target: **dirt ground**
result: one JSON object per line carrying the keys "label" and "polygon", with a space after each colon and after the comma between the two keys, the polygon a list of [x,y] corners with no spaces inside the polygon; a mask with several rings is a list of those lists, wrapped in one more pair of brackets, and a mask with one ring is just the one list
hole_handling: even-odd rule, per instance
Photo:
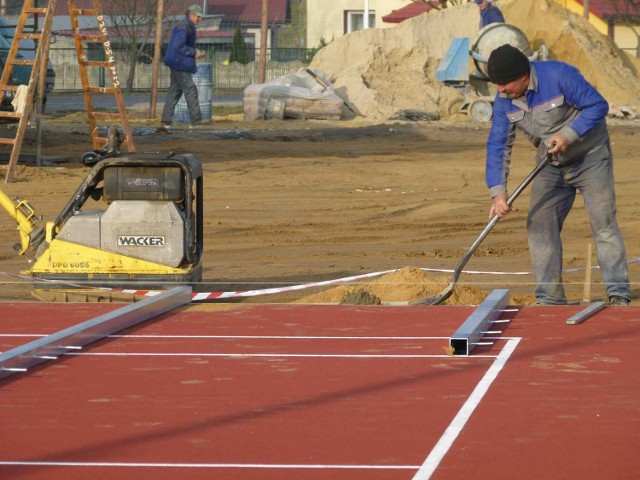
{"label": "dirt ground", "polygon": [[[216,118],[212,126],[196,130],[178,129],[170,135],[155,134],[155,124],[143,119],[131,119],[137,151],[194,153],[202,162],[205,174],[205,239],[203,283],[193,289],[204,292],[247,290],[305,284],[397,269],[394,273],[354,282],[349,287],[332,285],[246,298],[243,302],[285,302],[294,301],[338,303],[364,297],[379,299],[382,303],[411,301],[444,289],[459,260],[487,224],[490,201],[484,181],[484,146],[490,125],[466,121],[388,123],[300,121],[269,121],[247,122],[231,118]],[[24,162],[18,165],[16,182],[0,185],[9,196],[28,200],[46,221],[56,217],[89,170],[80,161],[81,154],[92,149],[84,115],[44,120],[42,154],[55,165],[39,168]],[[464,269],[492,273],[462,273],[458,288],[449,303],[478,304],[492,289],[510,288],[512,304],[532,304],[533,285],[525,229],[528,199],[526,190],[516,204],[517,210],[497,224]],[[625,236],[629,260],[640,258],[640,212],[636,178],[639,122],[615,121],[611,126],[618,200],[618,220]],[[565,268],[565,282],[571,302],[583,299],[586,257],[591,233],[582,201],[578,199],[563,231]],[[26,258],[17,256],[12,247],[19,239],[13,218],[0,212],[0,279],[3,299],[30,299],[31,281],[20,273],[29,267]],[[521,135],[514,151],[511,178],[511,189],[533,168],[533,149]],[[629,267],[635,304],[640,303],[640,264],[631,262]],[[591,299],[602,299],[604,293],[597,269],[592,276]],[[35,130],[28,130],[22,154],[35,153]]]}

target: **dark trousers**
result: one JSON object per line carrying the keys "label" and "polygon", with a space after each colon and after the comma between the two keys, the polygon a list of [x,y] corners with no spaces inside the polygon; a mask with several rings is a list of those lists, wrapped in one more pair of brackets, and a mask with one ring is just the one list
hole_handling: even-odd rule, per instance
{"label": "dark trousers", "polygon": [[166,97],[161,119],[162,123],[166,124],[170,124],[173,118],[175,107],[184,93],[192,124],[193,123],[201,122],[202,116],[199,104],[197,89],[191,73],[187,72],[170,69],[170,85]]}

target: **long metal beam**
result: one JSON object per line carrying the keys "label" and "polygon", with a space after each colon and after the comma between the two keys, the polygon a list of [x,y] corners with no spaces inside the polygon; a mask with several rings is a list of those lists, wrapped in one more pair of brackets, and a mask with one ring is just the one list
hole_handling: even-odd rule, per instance
{"label": "long metal beam", "polygon": [[453,350],[454,355],[468,356],[473,348],[479,344],[483,336],[487,333],[490,326],[497,319],[508,304],[509,300],[509,290],[504,289],[500,290],[494,290],[474,311],[453,335],[450,339],[450,346]]}
{"label": "long metal beam", "polygon": [[25,372],[31,367],[49,360],[53,360],[66,353],[80,349],[84,346],[119,331],[160,315],[180,306],[190,303],[192,298],[192,288],[187,286],[180,286],[160,294],[97,317],[7,351],[0,355],[0,379],[16,373]]}
{"label": "long metal beam", "polygon": [[572,325],[581,323],[587,319],[594,315],[606,307],[606,304],[603,302],[594,302],[584,309],[570,317],[570,318],[566,320],[566,323]]}

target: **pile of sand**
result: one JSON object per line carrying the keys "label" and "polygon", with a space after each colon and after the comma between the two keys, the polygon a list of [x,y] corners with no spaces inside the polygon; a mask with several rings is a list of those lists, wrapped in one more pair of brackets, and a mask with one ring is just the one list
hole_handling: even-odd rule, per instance
{"label": "pile of sand", "polygon": [[[433,277],[416,267],[406,267],[385,275],[367,284],[351,284],[343,285],[299,299],[295,303],[325,303],[334,304],[345,303],[372,304],[402,302],[408,302],[436,295],[442,291],[448,284],[450,277]],[[489,293],[477,288],[459,285],[455,288],[453,293],[444,304],[450,305],[479,305]]]}
{"label": "pile of sand", "polygon": [[[468,35],[473,44],[478,33],[479,13],[476,4],[472,2],[439,11],[433,11],[405,21],[393,28],[359,31],[336,39],[318,53],[310,68],[324,70],[332,80],[337,93],[348,100],[370,120],[387,120],[400,110],[413,109],[439,113],[446,117],[452,104],[460,100],[461,94],[456,90],[435,82],[435,71],[454,38]],[[507,0],[496,2],[502,10],[508,23],[517,27],[525,33],[534,51],[544,44],[549,48],[549,59],[565,61],[578,67],[586,78],[613,104],[636,106],[640,97],[640,80],[636,73],[640,68],[640,62],[620,51],[609,38],[601,34],[583,18],[565,9],[552,0]]]}

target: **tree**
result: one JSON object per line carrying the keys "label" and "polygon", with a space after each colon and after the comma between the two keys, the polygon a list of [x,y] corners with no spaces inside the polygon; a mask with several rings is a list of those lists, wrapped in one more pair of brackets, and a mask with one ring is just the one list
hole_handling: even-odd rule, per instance
{"label": "tree", "polygon": [[430,6],[435,9],[442,9],[470,2],[475,0],[411,0],[412,2],[426,4]]}
{"label": "tree", "polygon": [[117,43],[125,54],[125,61],[129,66],[129,70],[124,91],[129,94],[133,88],[137,63],[141,59],[149,64],[152,59],[151,54],[153,45],[149,41],[151,34],[155,30],[157,6],[157,0],[109,0],[110,10],[117,13],[108,14],[104,12],[111,22],[111,28],[115,33],[115,38],[109,38],[112,44]]}
{"label": "tree", "polygon": [[246,45],[242,31],[238,24],[232,42],[229,63],[236,62],[243,64],[248,64],[250,60],[248,54]]}
{"label": "tree", "polygon": [[328,45],[328,44],[324,38],[325,37],[320,37],[320,41],[319,45],[307,50],[306,57],[306,61],[307,63],[311,63],[311,62],[317,53],[324,47]]}

